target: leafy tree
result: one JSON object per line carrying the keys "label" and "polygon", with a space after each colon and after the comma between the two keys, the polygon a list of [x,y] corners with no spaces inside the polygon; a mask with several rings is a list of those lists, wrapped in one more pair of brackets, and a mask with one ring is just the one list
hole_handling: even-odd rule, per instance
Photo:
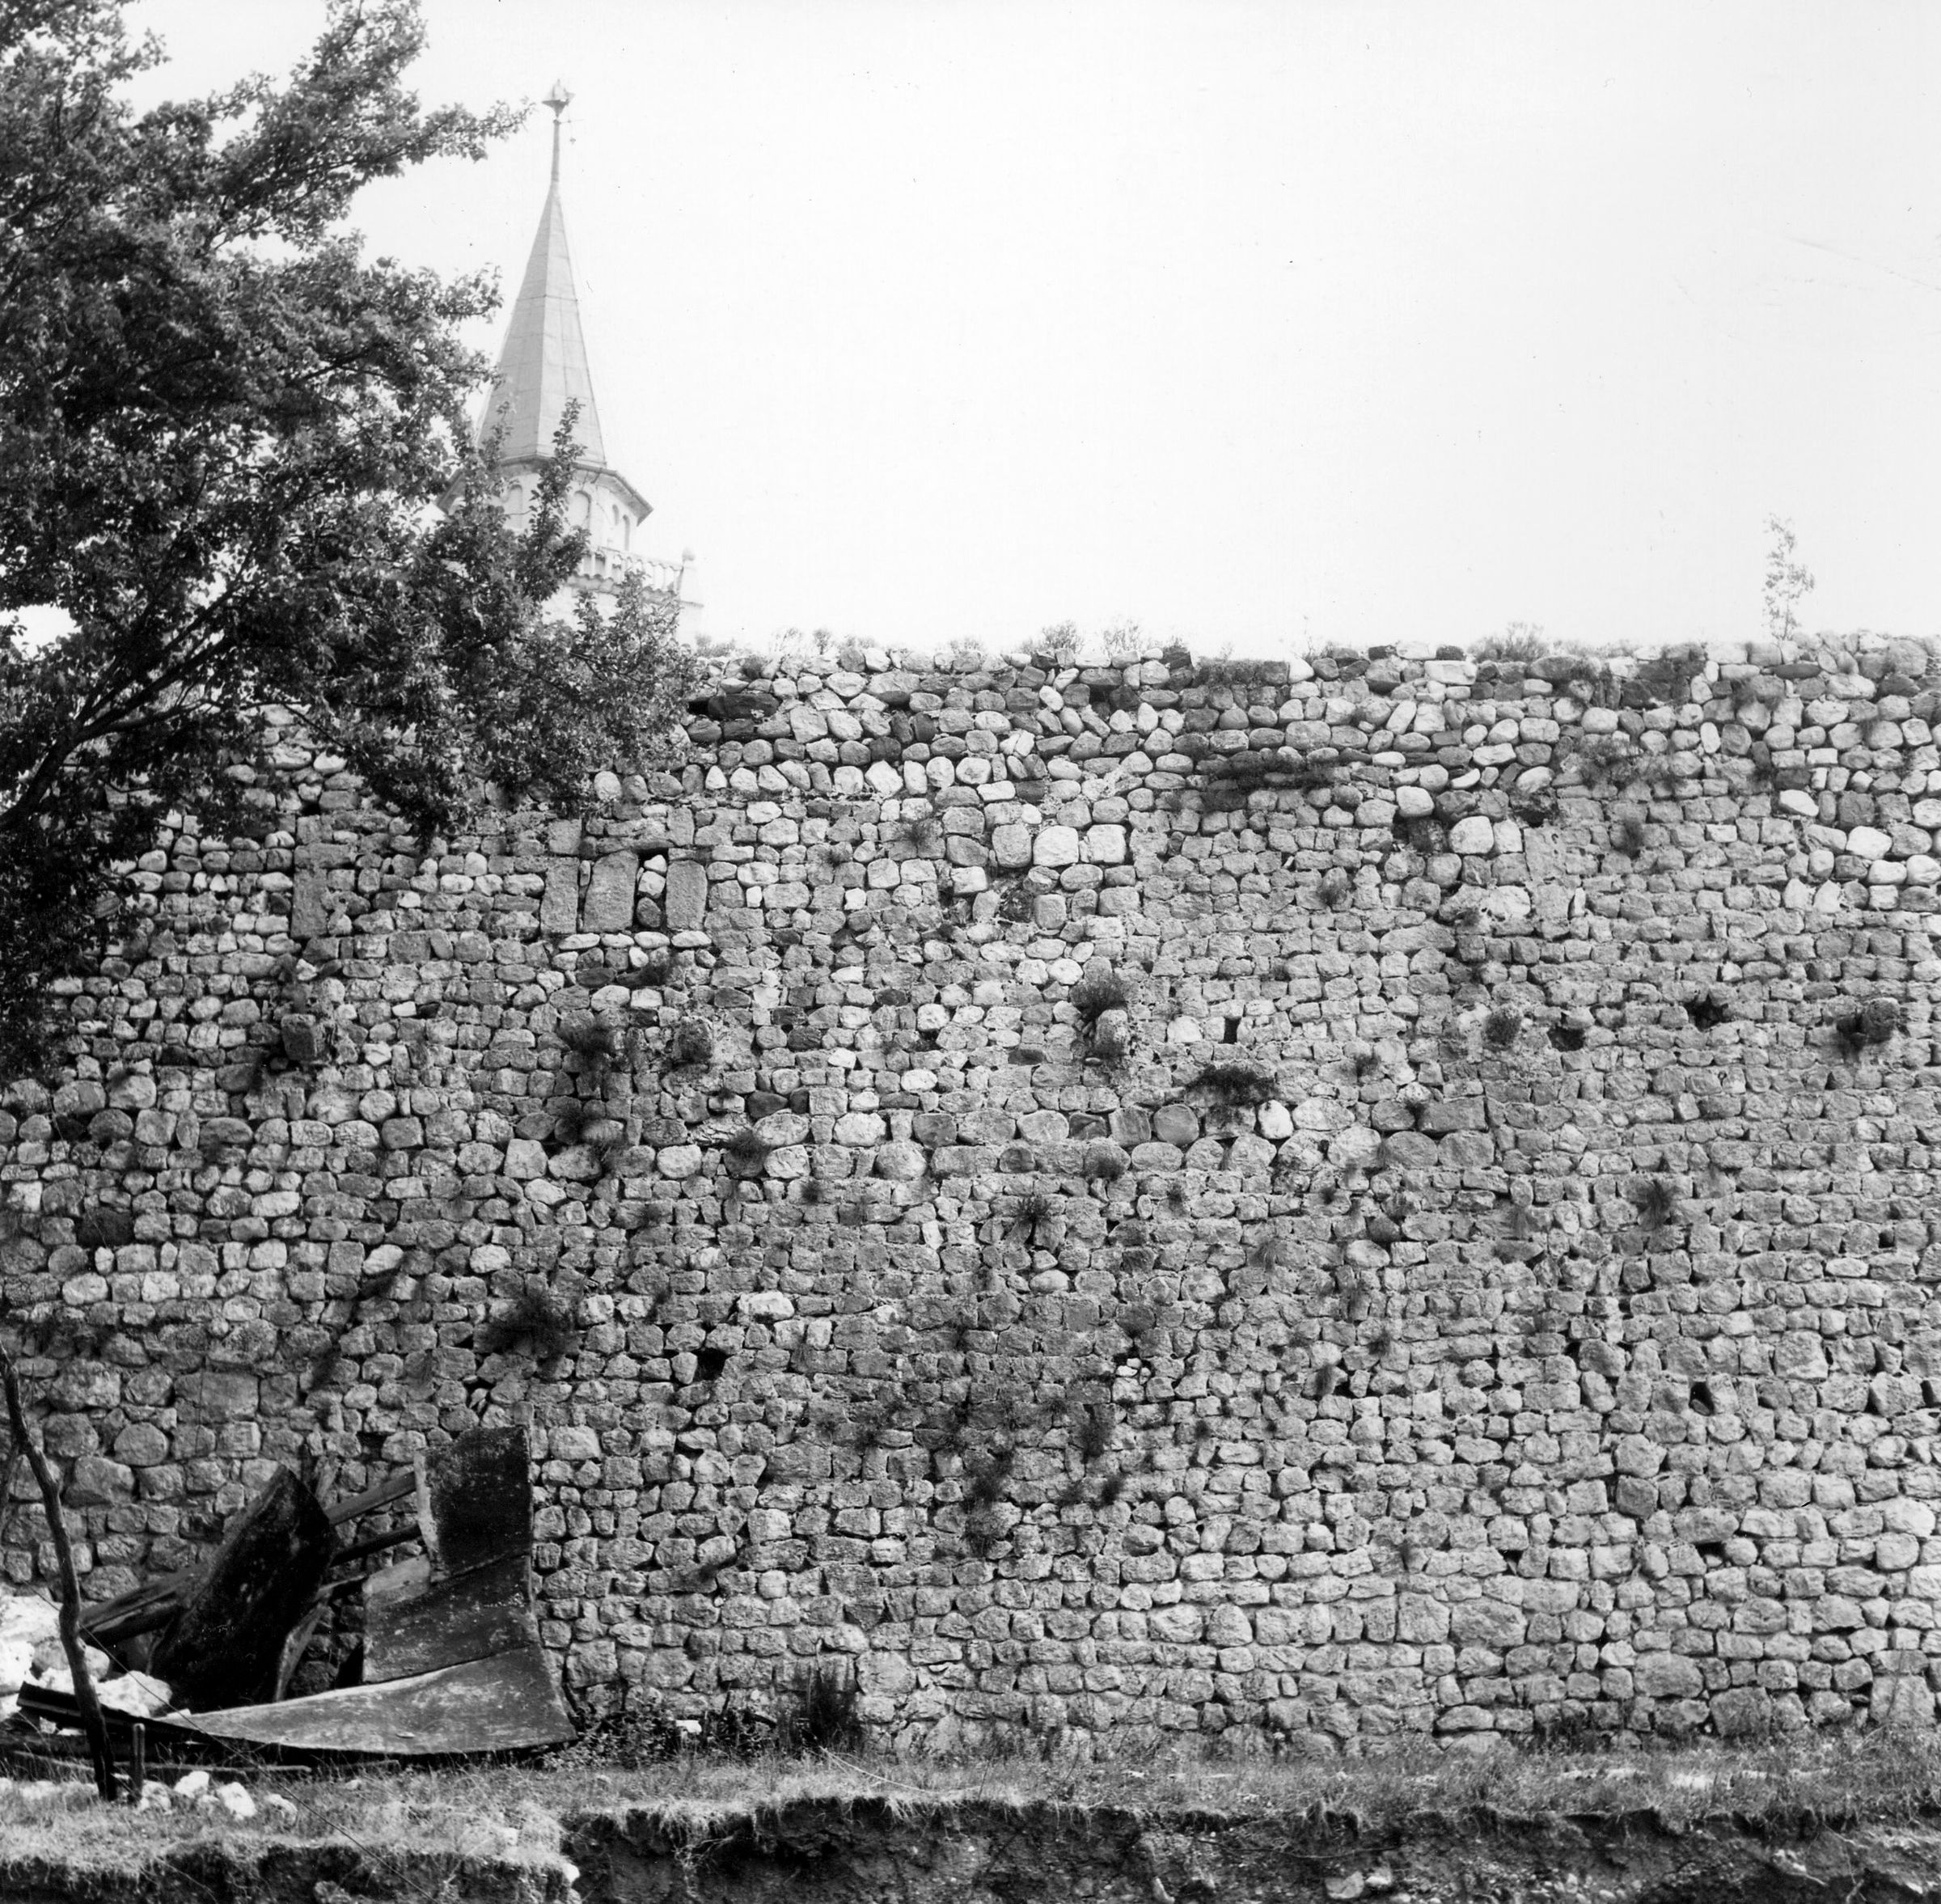
{"label": "leafy tree", "polygon": [[1787,639],[1798,632],[1797,610],[1805,594],[1816,586],[1815,577],[1795,557],[1795,536],[1791,523],[1774,515],[1768,517],[1766,526],[1770,538],[1763,593],[1765,614],[1769,633],[1774,639]]}
{"label": "leafy tree", "polygon": [[0,1076],[15,1076],[45,1056],[47,984],[74,965],[113,905],[112,868],[144,851],[159,814],[180,807],[216,829],[234,823],[267,762],[264,705],[287,705],[426,836],[459,819],[483,777],[570,810],[597,765],[648,760],[690,684],[668,608],[636,590],[611,615],[548,623],[543,612],[582,552],[565,520],[571,418],[525,531],[512,535],[463,410],[486,372],[456,330],[497,303],[488,279],[448,281],[364,254],[343,221],[358,188],[439,156],[478,157],[518,116],[421,108],[404,78],[424,39],[413,0],[336,0],[315,48],[284,86],[250,78],[214,97],[134,112],[125,91],[162,53],[127,36],[118,0],[0,0]]}

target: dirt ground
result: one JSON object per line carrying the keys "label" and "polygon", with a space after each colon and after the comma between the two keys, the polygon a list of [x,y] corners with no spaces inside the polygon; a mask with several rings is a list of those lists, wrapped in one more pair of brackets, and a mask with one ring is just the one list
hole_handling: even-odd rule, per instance
{"label": "dirt ground", "polygon": [[82,1785],[0,1788],[0,1896],[10,1904],[714,1904],[828,1899],[831,1904],[1214,1904],[1393,1900],[1395,1904],[1683,1904],[1941,1898],[1941,1745],[1888,1737],[1827,1747],[1587,1756],[1418,1754],[1306,1765],[1173,1761],[1093,1765],[911,1762],[865,1757],[613,1765],[563,1754],[548,1766],[334,1777],[265,1771],[233,1780],[251,1796],[248,1816],[206,1794],[141,1813],[95,1803]]}

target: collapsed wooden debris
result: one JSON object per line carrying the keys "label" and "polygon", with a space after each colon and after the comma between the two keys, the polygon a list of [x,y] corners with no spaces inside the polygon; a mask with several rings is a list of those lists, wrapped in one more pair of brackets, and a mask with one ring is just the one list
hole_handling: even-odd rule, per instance
{"label": "collapsed wooden debris", "polygon": [[[475,1429],[416,1462],[412,1471],[347,1500],[326,1505],[299,1477],[281,1469],[230,1530],[208,1567],[163,1576],[88,1610],[82,1623],[84,1638],[149,1685],[165,1682],[174,1702],[166,1711],[120,1711],[108,1695],[121,1682],[109,1678],[102,1690],[110,1731],[125,1734],[138,1722],[153,1745],[235,1742],[280,1756],[443,1756],[511,1750],[562,1743],[574,1736],[553,1662],[540,1644],[532,1600],[530,1456],[524,1428]],[[315,1631],[335,1601],[361,1595],[365,1633],[354,1680],[324,1692],[289,1698],[287,1690]],[[77,1711],[70,1690],[28,1682],[19,1690],[21,1718],[71,1726]],[[415,1496],[415,1517],[402,1525],[340,1545],[340,1534],[364,1517]],[[374,1569],[361,1564],[415,1540],[424,1553]]]}

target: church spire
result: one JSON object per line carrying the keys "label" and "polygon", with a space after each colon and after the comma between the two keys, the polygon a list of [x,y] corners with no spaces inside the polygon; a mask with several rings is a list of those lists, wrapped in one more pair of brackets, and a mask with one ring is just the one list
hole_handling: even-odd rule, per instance
{"label": "church spire", "polygon": [[548,191],[521,286],[514,303],[483,422],[483,432],[502,427],[497,458],[501,465],[543,460],[552,454],[553,436],[569,402],[578,405],[573,434],[581,446],[578,460],[597,469],[605,468],[604,445],[588,364],[560,196],[560,180],[563,114],[573,95],[557,80],[543,102],[553,111],[552,165]]}
{"label": "church spire", "polygon": [[560,180],[563,114],[573,95],[557,81],[543,102],[554,112],[550,181],[538,229],[511,315],[480,426],[480,442],[500,431],[495,459],[512,522],[523,522],[538,491],[540,472],[553,455],[553,439],[569,404],[577,406],[571,434],[579,446],[566,502],[567,523],[586,535],[586,551],[573,582],[576,587],[610,592],[624,575],[633,574],[653,590],[679,599],[684,567],[643,557],[634,545],[652,506],[608,461],[589,369],[561,202]]}

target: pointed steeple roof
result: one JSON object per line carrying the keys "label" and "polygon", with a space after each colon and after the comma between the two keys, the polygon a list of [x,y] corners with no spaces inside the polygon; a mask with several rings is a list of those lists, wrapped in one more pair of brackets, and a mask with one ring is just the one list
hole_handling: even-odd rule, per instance
{"label": "pointed steeple roof", "polygon": [[511,316],[481,424],[481,438],[503,425],[497,459],[501,465],[549,459],[555,433],[569,403],[579,405],[573,433],[580,446],[577,462],[596,469],[606,468],[603,441],[589,369],[560,191],[560,118],[572,95],[557,81],[544,101],[554,112],[552,174],[545,205]]}

